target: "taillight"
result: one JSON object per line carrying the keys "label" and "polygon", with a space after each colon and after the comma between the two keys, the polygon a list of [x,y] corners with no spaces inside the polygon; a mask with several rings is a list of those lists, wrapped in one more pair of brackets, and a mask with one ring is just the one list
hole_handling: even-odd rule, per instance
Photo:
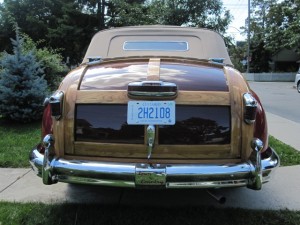
{"label": "taillight", "polygon": [[43,111],[42,126],[42,138],[44,138],[44,136],[48,134],[52,134],[52,122],[51,113],[50,104],[46,102],[45,104],[44,113]]}
{"label": "taillight", "polygon": [[254,123],[256,118],[257,105],[257,101],[250,93],[246,93],[243,95],[244,107],[244,121],[248,124],[252,124]]}
{"label": "taillight", "polygon": [[51,115],[57,120],[59,120],[61,118],[63,110],[63,102],[64,94],[61,90],[60,92],[57,92],[49,98],[49,102],[51,109]]}

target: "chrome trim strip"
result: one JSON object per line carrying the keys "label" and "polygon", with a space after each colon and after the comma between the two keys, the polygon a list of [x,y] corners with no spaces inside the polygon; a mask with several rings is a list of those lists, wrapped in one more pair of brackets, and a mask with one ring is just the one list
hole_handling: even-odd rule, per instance
{"label": "chrome trim strip", "polygon": [[261,151],[263,148],[263,142],[259,139],[254,139],[251,144],[252,152],[249,159],[252,165],[254,165],[253,178],[250,183],[249,185],[248,183],[249,188],[257,190],[260,190],[262,187],[262,176],[261,155]]}
{"label": "chrome trim strip", "polygon": [[[197,164],[193,165],[187,164],[180,164],[152,165],[146,164],[141,168],[140,164],[130,163],[118,163],[98,162],[78,160],[67,160],[58,158],[55,158],[50,162],[49,171],[52,176],[50,180],[54,183],[58,181],[62,182],[71,183],[91,184],[100,185],[120,187],[153,187],[153,185],[136,185],[136,173],[142,172],[142,174],[153,173],[157,176],[165,176],[157,182],[162,182],[165,178],[165,183],[161,183],[160,188],[210,188],[239,187],[246,186],[255,190],[256,184],[252,182],[255,177],[255,170],[256,166],[249,162],[233,164],[225,164],[221,165],[213,164]],[[271,171],[275,168],[279,166],[279,158],[275,151],[270,148],[271,154],[269,158],[261,160],[262,180],[262,184],[269,180]],[[43,168],[43,164],[44,156],[39,153],[37,149],[33,149],[30,158],[30,162],[37,175],[41,176]]]}
{"label": "chrome trim strip", "polygon": [[257,100],[253,97],[251,93],[246,93],[243,95],[244,107],[244,119],[245,123],[249,124],[253,124],[254,123],[256,119],[256,115],[257,105],[258,105]]}
{"label": "chrome trim strip", "polygon": [[127,93],[128,91],[128,96],[129,98],[142,97],[140,96],[157,98],[162,97],[176,97],[178,89],[177,90],[177,85],[173,83],[160,81],[152,80],[146,80],[148,81],[133,82],[129,83],[128,86]]}
{"label": "chrome trim strip", "polygon": [[56,120],[60,120],[62,116],[63,112],[63,108],[64,92],[60,91],[53,94],[49,99],[49,103],[51,107],[51,114]]}

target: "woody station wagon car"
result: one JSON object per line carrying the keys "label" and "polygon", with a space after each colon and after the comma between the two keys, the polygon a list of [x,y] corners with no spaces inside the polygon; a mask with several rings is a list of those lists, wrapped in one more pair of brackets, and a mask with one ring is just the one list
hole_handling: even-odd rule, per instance
{"label": "woody station wagon car", "polygon": [[81,65],[66,76],[55,93],[45,101],[42,129],[43,141],[32,150],[30,156],[31,165],[45,185],[50,185],[59,182],[89,184],[120,187],[147,188],[201,188],[210,189],[230,187],[246,187],[259,191],[264,183],[268,181],[272,172],[279,164],[278,154],[268,145],[268,136],[266,116],[258,96],[251,89],[241,73],[233,67],[222,37],[214,31],[204,29],[167,26],[140,26],[109,29],[97,33],[92,40]]}

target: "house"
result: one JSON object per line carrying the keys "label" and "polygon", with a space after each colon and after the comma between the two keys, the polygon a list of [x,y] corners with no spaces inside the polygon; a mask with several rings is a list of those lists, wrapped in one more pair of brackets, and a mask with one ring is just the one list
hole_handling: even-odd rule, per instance
{"label": "house", "polygon": [[272,71],[292,72],[294,72],[298,70],[300,59],[300,54],[296,52],[296,50],[295,49],[291,49],[283,48],[275,53],[271,58],[272,62],[270,62],[270,66]]}

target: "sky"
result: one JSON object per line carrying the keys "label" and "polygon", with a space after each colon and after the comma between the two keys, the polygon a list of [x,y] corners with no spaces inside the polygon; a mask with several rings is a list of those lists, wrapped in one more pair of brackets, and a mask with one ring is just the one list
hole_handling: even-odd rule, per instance
{"label": "sky", "polygon": [[246,40],[246,35],[241,35],[240,28],[241,27],[245,25],[245,21],[248,16],[248,0],[223,0],[223,5],[226,9],[230,10],[230,12],[233,16],[234,17],[233,20],[229,26],[227,33],[234,37],[236,41]]}

